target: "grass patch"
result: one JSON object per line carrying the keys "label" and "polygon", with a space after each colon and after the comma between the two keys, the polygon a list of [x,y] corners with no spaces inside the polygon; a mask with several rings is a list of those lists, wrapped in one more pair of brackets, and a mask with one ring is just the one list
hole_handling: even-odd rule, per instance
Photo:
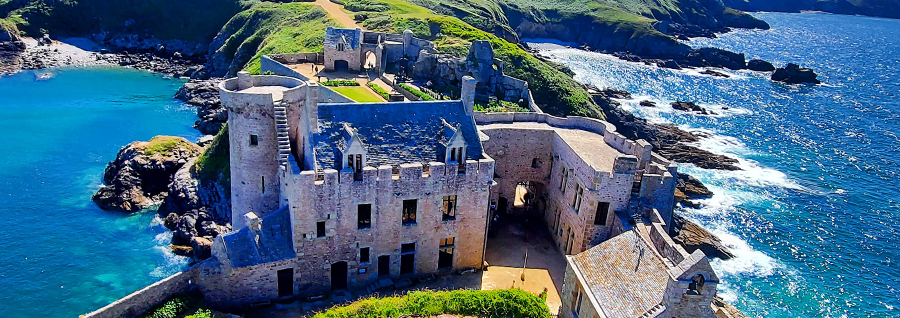
{"label": "grass patch", "polygon": [[[223,70],[227,76],[233,76],[237,71],[246,70],[253,74],[260,74],[260,64],[259,59],[262,55],[284,53],[321,51],[327,26],[341,26],[329,16],[320,6],[306,3],[281,3],[263,2],[235,15],[220,29],[220,44],[211,58],[217,70]],[[227,65],[216,64],[217,61],[231,62]]]}
{"label": "grass patch", "polygon": [[340,87],[332,87],[331,89],[357,102],[385,102],[380,97],[367,87],[359,86],[344,86]]}
{"label": "grass patch", "polygon": [[436,99],[418,89],[417,88],[407,84],[403,83],[402,82],[399,86],[403,89],[407,91],[424,101],[432,101],[436,100]]}
{"label": "grass patch", "polygon": [[14,36],[16,36],[20,35],[20,31],[18,29],[16,25],[16,23],[9,19],[6,19],[0,18],[0,31],[8,33]]}
{"label": "grass patch", "polygon": [[380,95],[384,100],[389,101],[390,99],[390,93],[378,85],[373,82],[371,82],[366,85],[370,88],[376,93]]}
{"label": "grass patch", "polygon": [[321,83],[321,85],[326,86],[332,87],[345,86],[360,86],[360,85],[357,81],[353,80],[329,80]]}
{"label": "grass patch", "polygon": [[165,156],[170,154],[175,149],[184,147],[187,148],[192,147],[191,143],[182,137],[170,136],[154,136],[144,148],[144,152],[148,155],[161,154]]}
{"label": "grass patch", "polygon": [[217,182],[219,186],[226,191],[226,196],[230,196],[230,191],[231,187],[230,180],[230,161],[228,127],[226,123],[216,135],[211,143],[195,161],[193,169],[197,174],[201,182]]}
{"label": "grass patch", "polygon": [[415,291],[399,297],[371,298],[357,301],[345,306],[335,307],[317,314],[312,318],[402,317],[407,316],[429,317],[444,314],[483,317],[534,318],[547,318],[551,317],[547,306],[539,297],[518,289],[486,291],[474,290],[439,291]]}

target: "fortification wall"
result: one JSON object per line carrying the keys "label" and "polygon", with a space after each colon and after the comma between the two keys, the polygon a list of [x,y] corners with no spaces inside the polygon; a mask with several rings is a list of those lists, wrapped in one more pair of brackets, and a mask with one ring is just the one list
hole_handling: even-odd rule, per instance
{"label": "fortification wall", "polygon": [[[315,171],[285,172],[289,195],[295,251],[304,264],[297,274],[303,279],[298,287],[305,292],[328,291],[331,278],[330,265],[346,260],[349,270],[349,287],[363,287],[378,278],[377,260],[379,256],[388,256],[390,277],[401,277],[401,244],[415,243],[415,274],[438,272],[438,257],[440,239],[455,237],[452,270],[481,267],[490,186],[495,162],[491,159],[467,160],[464,174],[460,174],[458,165],[432,162],[426,168],[419,164],[405,164],[396,169],[390,166],[364,167],[361,181],[354,181],[352,170],[337,171],[332,169],[325,170],[319,182]],[[416,222],[412,225],[402,225],[403,201],[416,199]],[[443,206],[444,196],[456,195],[455,220],[443,220]],[[359,208],[361,204],[371,204],[371,226],[367,229],[358,229]],[[359,259],[360,248],[369,248],[370,261],[362,264]],[[323,237],[318,237],[317,222],[324,222],[326,230]]]}
{"label": "fortification wall", "polygon": [[194,286],[199,269],[195,266],[185,271],[180,272],[170,276],[119,299],[112,303],[83,316],[85,318],[106,318],[135,317],[139,316],[168,298],[175,295],[188,293]]}
{"label": "fortification wall", "polygon": [[[599,317],[594,304],[596,300],[590,292],[585,290],[585,286],[583,286],[579,280],[579,276],[576,274],[574,266],[575,266],[570,257],[567,257],[567,264],[562,289],[560,293],[561,305],[557,318],[576,318],[574,311],[579,313],[578,317]],[[580,308],[573,308],[571,304],[577,303],[576,299],[580,293],[582,299]]]}
{"label": "fortification wall", "polygon": [[[299,72],[274,59],[269,56],[261,56],[261,70],[263,73],[270,72],[276,75],[291,77],[306,81],[310,80]],[[319,91],[317,101],[320,103],[351,103],[356,102],[351,99],[338,93],[331,89],[325,86],[319,86]],[[300,53],[303,54],[318,54],[316,53]]]}
{"label": "fortification wall", "polygon": [[[222,309],[237,309],[247,305],[270,301],[278,298],[278,281],[277,274],[278,270],[294,268],[294,290],[295,294],[303,291],[298,288],[297,280],[300,276],[298,271],[303,261],[297,258],[240,268],[235,268],[219,263],[204,265],[198,268],[197,279],[199,289],[204,297],[204,301],[211,307]],[[315,277],[310,277],[306,279],[320,279]]]}

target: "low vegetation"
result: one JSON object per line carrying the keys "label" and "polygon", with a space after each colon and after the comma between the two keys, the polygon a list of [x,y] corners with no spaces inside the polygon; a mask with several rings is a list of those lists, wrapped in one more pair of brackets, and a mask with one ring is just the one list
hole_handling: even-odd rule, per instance
{"label": "low vegetation", "polygon": [[334,87],[341,86],[360,86],[359,82],[358,82],[354,80],[329,80],[321,83],[321,85],[326,86]]}
{"label": "low vegetation", "polygon": [[145,154],[149,155],[160,154],[165,156],[175,149],[183,147],[189,147],[191,143],[182,137],[170,136],[154,136],[147,144],[144,148]]}
{"label": "low vegetation", "polygon": [[182,317],[192,309],[196,309],[198,306],[198,301],[193,298],[185,296],[176,296],[165,301],[161,304],[147,311],[147,312],[140,316],[140,318],[175,318]]}
{"label": "low vegetation", "polygon": [[476,104],[474,108],[475,112],[529,112],[529,110],[520,106],[514,102],[502,101],[492,101],[486,105]]}
{"label": "low vegetation", "polygon": [[196,160],[193,168],[202,182],[215,182],[230,195],[230,168],[229,145],[228,127],[227,123],[217,134],[211,143]]}
{"label": "low vegetation", "polygon": [[551,318],[548,308],[542,299],[527,292],[517,289],[487,291],[473,290],[439,291],[415,291],[399,297],[371,298],[357,301],[345,306],[334,307],[326,311],[317,314],[312,318],[403,317],[411,316],[418,317],[429,317],[443,314],[482,317],[529,318]]}
{"label": "low vegetation", "polygon": [[366,85],[379,95],[386,100],[390,100],[390,93],[381,87],[376,84],[372,82],[371,82]]}
{"label": "low vegetation", "polygon": [[407,84],[403,83],[402,82],[399,86],[403,89],[409,92],[413,95],[419,98],[424,101],[432,101],[436,100],[436,99],[429,95],[423,92],[417,88]]}
{"label": "low vegetation", "polygon": [[221,41],[221,45],[214,41],[214,45],[218,45],[212,57],[213,63],[230,61],[225,75],[232,75],[243,69],[255,74],[260,74],[260,64],[259,59],[262,55],[284,53],[322,51],[325,30],[329,26],[341,26],[329,16],[320,6],[306,3],[281,3],[263,2],[239,13],[229,20],[221,30],[217,40]]}

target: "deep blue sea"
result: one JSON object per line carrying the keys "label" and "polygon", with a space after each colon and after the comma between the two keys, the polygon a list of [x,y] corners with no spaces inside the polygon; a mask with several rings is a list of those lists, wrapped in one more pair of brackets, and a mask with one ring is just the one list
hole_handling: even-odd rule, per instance
{"label": "deep blue sea", "polygon": [[[686,129],[709,133],[713,136],[698,143],[699,147],[738,158],[743,171],[731,172],[700,169],[690,165],[681,165],[680,169],[698,177],[716,193],[701,210],[683,209],[681,213],[710,229],[735,250],[737,258],[713,263],[721,278],[719,294],[752,317],[900,317],[900,136],[900,20],[813,13],[761,13],[756,16],[772,24],[771,30],[740,30],[712,39],[695,39],[690,45],[720,47],[764,59],[782,66],[790,61],[815,69],[824,84],[789,86],[768,81],[767,74],[727,71],[733,77],[726,79],[700,75],[697,70],[676,71],[622,61],[607,55],[585,52],[550,44],[538,45],[556,60],[570,66],[577,74],[576,79],[602,87],[616,87],[632,92],[636,99],[622,102],[626,108],[654,122],[672,122]],[[716,112],[719,116],[699,116],[674,111],[667,103],[674,101],[692,101]],[[636,105],[643,99],[655,101],[662,106],[650,109]]]}
{"label": "deep blue sea", "polygon": [[197,115],[190,108],[171,98],[182,82],[146,72],[122,68],[56,69],[52,79],[37,81],[32,71],[0,78],[0,221],[2,225],[0,238],[0,317],[73,317],[93,310],[182,269],[188,263],[185,258],[173,255],[167,248],[171,233],[160,225],[153,212],[127,214],[100,210],[89,199],[100,185],[104,168],[122,146],[136,140],[146,140],[159,134],[183,136],[193,140],[200,135],[190,126]]}

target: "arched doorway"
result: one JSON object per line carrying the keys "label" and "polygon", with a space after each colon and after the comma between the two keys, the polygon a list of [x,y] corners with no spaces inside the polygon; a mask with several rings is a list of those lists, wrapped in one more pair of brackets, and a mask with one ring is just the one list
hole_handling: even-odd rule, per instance
{"label": "arched doorway", "polygon": [[377,69],[380,65],[377,57],[375,53],[371,51],[367,51],[365,54],[364,64],[363,64],[365,69],[368,70],[373,70]]}
{"label": "arched doorway", "polygon": [[331,290],[347,290],[347,285],[348,267],[347,262],[341,261],[331,265]]}
{"label": "arched doorway", "polygon": [[334,63],[334,67],[335,71],[345,71],[349,70],[349,63],[345,60],[335,60]]}

